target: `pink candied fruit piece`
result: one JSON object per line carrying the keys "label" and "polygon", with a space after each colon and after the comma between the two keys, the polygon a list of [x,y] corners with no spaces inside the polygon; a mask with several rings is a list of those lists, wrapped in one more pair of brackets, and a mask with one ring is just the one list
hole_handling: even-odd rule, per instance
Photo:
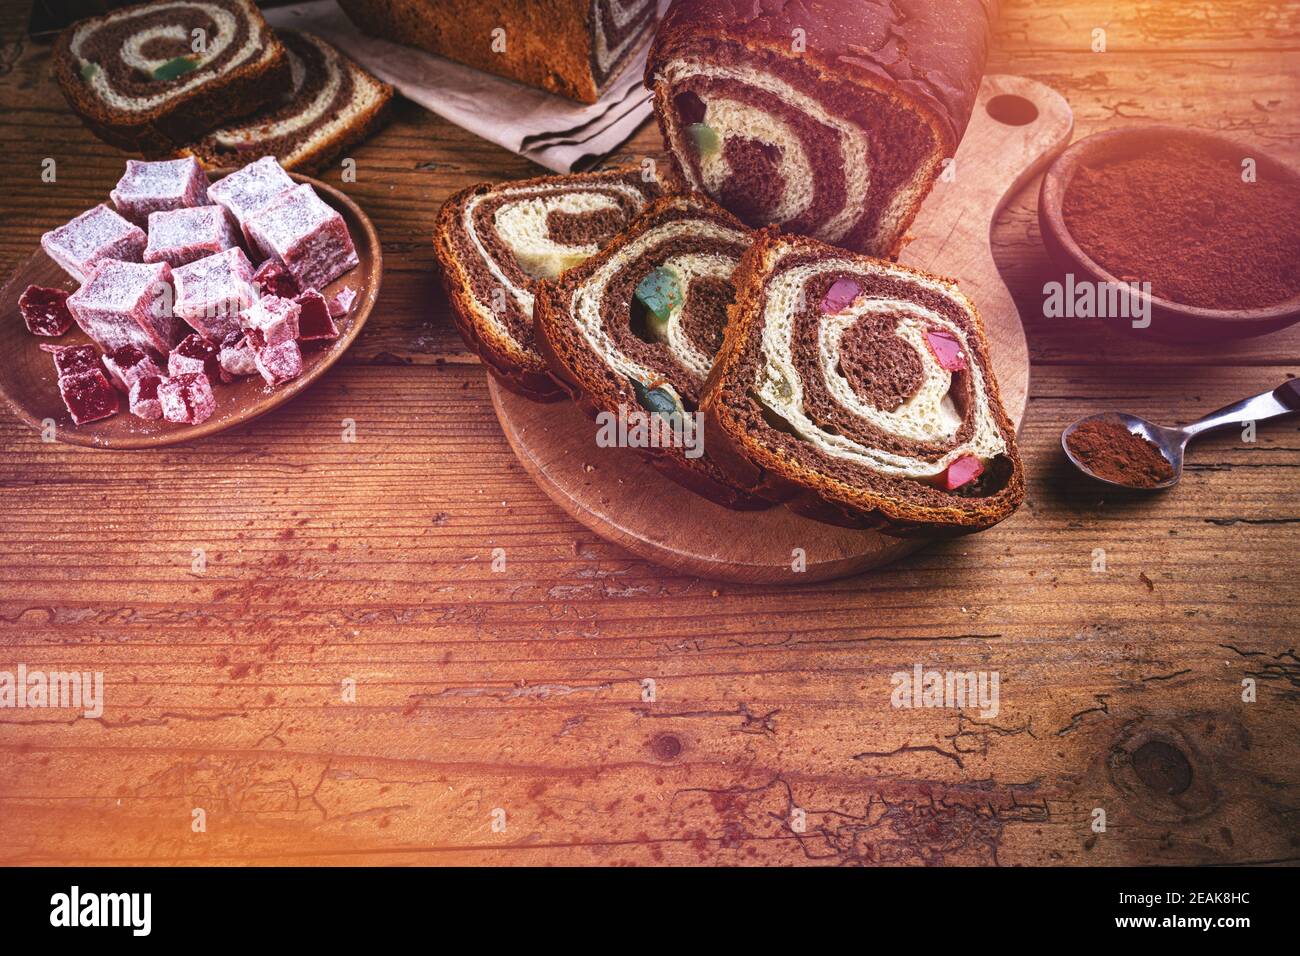
{"label": "pink candied fruit piece", "polygon": [[151,213],[207,205],[208,178],[203,168],[193,156],[180,159],[160,161],[147,161],[127,160],[125,172],[109,195],[114,205],[124,217],[140,226],[145,226]]}
{"label": "pink candied fruit piece", "polygon": [[176,268],[235,247],[240,243],[227,212],[221,206],[210,205],[150,213],[148,221],[148,241],[142,257],[145,262],[163,261]]}
{"label": "pink candied fruit piece", "polygon": [[19,298],[19,308],[28,331],[35,335],[50,337],[58,337],[65,333],[73,321],[66,304],[69,293],[64,290],[34,285],[29,285]]}
{"label": "pink candied fruit piece", "polygon": [[125,262],[140,262],[147,240],[144,231],[105,205],[100,204],[74,218],[64,225],[42,234],[41,245],[46,254],[79,283],[85,283],[96,265],[103,260],[110,259]]}
{"label": "pink candied fruit piece", "polygon": [[240,377],[246,377],[258,374],[253,347],[243,333],[236,332],[231,334],[222,344],[218,353],[221,381],[229,383]]}
{"label": "pink candied fruit piece", "polygon": [[296,341],[290,340],[279,344],[253,350],[256,368],[268,385],[275,386],[298,377],[303,372],[303,361],[300,347]]}
{"label": "pink candied fruit piece", "polygon": [[106,259],[99,262],[86,282],[68,298],[68,308],[80,328],[105,351],[111,352],[129,344],[164,354],[180,336],[181,326],[173,314],[172,272],[166,263],[139,264]]}
{"label": "pink candied fruit piece", "polygon": [[168,356],[167,367],[167,375],[173,377],[189,374],[202,374],[210,378],[215,377],[219,372],[218,347],[197,334],[191,334],[182,340]]}
{"label": "pink candied fruit piece", "polygon": [[58,378],[101,369],[100,356],[96,349],[91,345],[68,346],[58,346],[42,344],[41,349],[52,354]]}
{"label": "pink candied fruit piece", "polygon": [[164,380],[160,375],[149,375],[140,378],[132,383],[129,394],[129,409],[132,415],[147,420],[157,420],[162,418],[162,406],[158,394],[158,390]]}
{"label": "pink candied fruit piece", "polygon": [[302,289],[320,289],[357,266],[359,261],[346,224],[339,212],[323,201],[309,184],[303,183],[280,195],[245,222],[245,229],[259,248],[280,261]]}
{"label": "pink candied fruit piece", "polygon": [[356,291],[350,287],[345,286],[336,293],[329,303],[330,307],[330,315],[335,318],[341,318],[349,313],[357,295]]}
{"label": "pink candied fruit piece", "polygon": [[949,371],[961,371],[966,370],[968,366],[966,356],[959,341],[951,333],[941,330],[930,330],[925,333],[925,338],[930,350],[941,367]]}
{"label": "pink candied fruit piece", "polygon": [[96,368],[59,377],[58,384],[61,397],[74,422],[79,425],[113,416],[119,409],[118,391],[112,386],[101,369]]}
{"label": "pink candied fruit piece", "polygon": [[299,295],[296,300],[302,308],[299,317],[299,336],[299,341],[330,340],[338,338],[339,331],[331,315],[325,297],[315,290],[310,290]]}
{"label": "pink candied fruit piece", "polygon": [[204,373],[188,373],[162,380],[157,389],[157,397],[161,405],[162,417],[170,423],[199,424],[207,420],[215,409],[215,401],[208,378]]}
{"label": "pink candied fruit piece", "polygon": [[952,462],[948,467],[944,476],[944,487],[950,491],[960,488],[979,477],[984,472],[984,467],[978,458],[972,455],[964,455]]}
{"label": "pink candied fruit piece", "polygon": [[226,336],[240,328],[239,314],[259,298],[252,283],[253,268],[242,249],[236,247],[194,261],[176,269],[173,274],[175,285],[175,313],[211,342],[222,342]]}
{"label": "pink candied fruit piece", "polygon": [[272,156],[265,156],[228,175],[209,187],[209,200],[225,208],[239,225],[252,250],[262,258],[267,258],[270,254],[259,247],[247,229],[247,221],[262,208],[295,185],[292,179]]}
{"label": "pink candied fruit piece", "polygon": [[292,299],[271,295],[265,295],[241,314],[241,323],[253,348],[258,349],[297,339],[299,334],[299,318],[302,306]]}
{"label": "pink candied fruit piece", "polygon": [[253,276],[253,282],[261,296],[273,295],[285,298],[292,298],[298,295],[299,290],[296,282],[279,261],[272,258],[266,260],[259,265]]}
{"label": "pink candied fruit piece", "polygon": [[862,293],[862,287],[857,281],[847,278],[842,278],[835,281],[827,291],[821,303],[821,311],[825,314],[835,314],[841,312],[855,301]]}
{"label": "pink candied fruit piece", "polygon": [[151,355],[137,346],[125,346],[105,356],[103,361],[116,384],[125,391],[129,392],[135,382],[142,378],[152,376],[160,376],[161,372]]}

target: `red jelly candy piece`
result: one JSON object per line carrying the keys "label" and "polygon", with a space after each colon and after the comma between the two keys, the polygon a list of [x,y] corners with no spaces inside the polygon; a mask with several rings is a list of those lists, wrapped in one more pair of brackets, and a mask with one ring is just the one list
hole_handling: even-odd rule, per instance
{"label": "red jelly candy piece", "polygon": [[292,340],[254,350],[254,359],[257,370],[269,386],[275,386],[298,377],[303,372],[303,362],[300,348],[297,342]]}
{"label": "red jelly candy piece", "polygon": [[19,298],[20,311],[29,332],[35,335],[54,337],[64,334],[72,323],[72,316],[66,304],[69,293],[63,290],[33,285],[29,285]]}
{"label": "red jelly candy piece", "polygon": [[214,378],[219,373],[218,348],[197,334],[191,334],[181,341],[169,355],[167,372],[169,376],[177,376],[189,374],[200,374]]}
{"label": "red jelly candy piece", "polygon": [[984,466],[975,456],[965,455],[951,463],[945,473],[944,478],[945,488],[950,491],[958,489],[979,477],[984,472]]}
{"label": "red jelly candy piece", "polygon": [[344,287],[328,302],[331,316],[337,318],[345,316],[350,310],[356,298],[357,293],[351,287]]}
{"label": "red jelly candy piece", "polygon": [[244,334],[232,333],[221,345],[218,355],[221,372],[221,380],[228,383],[238,378],[258,374],[253,348]]}
{"label": "red jelly candy piece", "polygon": [[277,259],[267,259],[254,271],[253,280],[260,296],[272,295],[283,298],[294,298],[300,291],[295,280]]}
{"label": "red jelly candy piece", "polygon": [[41,349],[52,354],[56,369],[56,375],[61,378],[67,376],[101,369],[99,354],[94,347],[88,345],[74,346],[56,346],[41,344]]}
{"label": "red jelly candy piece", "polygon": [[322,339],[334,339],[338,337],[339,331],[332,318],[325,298],[316,290],[310,290],[299,295],[296,299],[300,306],[298,337],[300,341],[306,341]]}
{"label": "red jelly candy piece", "polygon": [[119,410],[118,392],[110,383],[102,370],[96,368],[90,370],[60,377],[58,383],[61,396],[74,422],[78,425],[112,416]]}
{"label": "red jelly candy piece", "polygon": [[164,379],[157,375],[148,375],[135,380],[131,387],[129,395],[129,406],[131,414],[146,420],[159,420],[162,416],[162,406],[158,396],[158,390]]}
{"label": "red jelly candy piece", "polygon": [[949,332],[940,330],[930,330],[925,333],[926,341],[932,353],[942,368],[949,371],[962,371],[967,369],[967,359],[960,342]]}
{"label": "red jelly candy piece", "polygon": [[104,363],[115,381],[124,391],[129,391],[136,380],[148,376],[160,376],[161,372],[151,356],[144,350],[137,346],[127,345],[104,357]]}
{"label": "red jelly candy piece", "polygon": [[834,282],[828,290],[821,304],[821,311],[826,314],[833,314],[841,312],[855,301],[862,293],[862,288],[854,279],[842,278]]}
{"label": "red jelly candy piece", "polygon": [[199,424],[207,420],[215,409],[215,400],[207,376],[200,373],[184,374],[164,380],[158,387],[157,393],[163,416],[167,421],[176,423]]}

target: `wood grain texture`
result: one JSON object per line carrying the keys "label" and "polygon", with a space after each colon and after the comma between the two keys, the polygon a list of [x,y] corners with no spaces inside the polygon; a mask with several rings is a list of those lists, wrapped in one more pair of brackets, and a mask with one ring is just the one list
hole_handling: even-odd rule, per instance
{"label": "wood grain texture", "polygon": [[[589,863],[1290,863],[1300,858],[1300,664],[1294,640],[1300,429],[1293,420],[1262,427],[1253,444],[1230,432],[1194,445],[1181,488],[1152,500],[1106,491],[1070,473],[1059,450],[1059,429],[1083,414],[1118,406],[1158,420],[1183,421],[1300,372],[1300,330],[1205,350],[1168,348],[1088,322],[1041,319],[1042,284],[1054,276],[1038,241],[1032,186],[1009,204],[994,230],[994,254],[1026,321],[1035,366],[1023,439],[1031,498],[1016,517],[980,537],[936,546],[872,576],[798,588],[710,584],[661,571],[581,529],[521,472],[492,414],[483,371],[451,333],[427,241],[438,203],[469,182],[534,172],[527,164],[402,102],[391,128],[355,152],[359,180],[343,187],[374,219],[385,246],[386,284],[365,332],[343,360],[305,394],[253,423],[187,446],[110,454],[45,442],[14,417],[0,416],[0,668],[101,669],[108,699],[99,720],[51,710],[0,710],[0,862]],[[1295,4],[1234,3],[1177,14],[1169,3],[1008,2],[993,70],[1028,73],[1067,96],[1080,134],[1151,118],[1237,133],[1296,165],[1300,158]],[[48,49],[19,38],[26,10],[0,11],[0,263],[7,271],[29,256],[43,229],[98,200],[116,180],[123,156],[93,140],[66,111],[49,76]],[[1000,672],[1000,713],[890,707],[890,675],[914,666]],[[1098,57],[1074,36],[1093,22],[1110,24],[1111,52]],[[655,156],[657,135],[647,128],[626,149]],[[44,157],[58,161],[57,184],[39,178]],[[191,832],[193,808],[207,810],[207,833]],[[1258,701],[1242,702],[1242,679],[1256,681]],[[357,442],[343,442],[343,418],[357,421]],[[1090,829],[1096,807],[1107,811],[1106,833]],[[342,702],[343,680],[356,680],[356,703]]]}

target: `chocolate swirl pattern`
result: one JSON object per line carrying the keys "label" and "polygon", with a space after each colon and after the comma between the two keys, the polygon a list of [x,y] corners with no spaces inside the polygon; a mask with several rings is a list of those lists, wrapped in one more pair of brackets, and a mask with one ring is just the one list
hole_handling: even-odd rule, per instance
{"label": "chocolate swirl pattern", "polygon": [[[555,281],[543,282],[539,288],[536,313],[538,344],[557,377],[589,413],[628,417],[663,416],[693,426],[703,390],[727,321],[727,308],[733,298],[732,275],[751,238],[748,230],[737,220],[701,196],[673,196],[658,200],[604,251]],[[671,477],[713,499],[733,507],[758,507],[762,504],[735,486],[704,448],[702,455],[688,455],[685,446],[668,444],[645,453]]]}
{"label": "chocolate swirl pattern", "polygon": [[957,0],[944,4],[906,0],[884,5],[838,0],[819,4],[757,4],[736,0],[678,0],[669,11],[650,51],[646,82],[654,89],[656,113],[677,173],[690,188],[707,193],[753,227],[772,224],[852,250],[888,257],[897,254],[905,232],[948,157],[954,153],[972,109],[983,66],[991,20],[991,4],[983,0]]}
{"label": "chocolate swirl pattern", "polygon": [[253,111],[279,95],[288,73],[284,50],[251,0],[162,0],[116,10],[72,25],[60,36],[55,49],[56,76],[71,105],[101,137],[125,148],[137,148],[151,154],[169,152],[186,140],[230,118]]}
{"label": "chocolate swirl pattern", "polygon": [[725,438],[731,466],[753,481],[783,488],[817,516],[900,529],[977,530],[1008,516],[1023,496],[1023,480],[1012,427],[1000,403],[980,320],[972,304],[949,282],[882,261],[848,254],[808,239],[784,239],[772,232],[754,247],[739,271],[736,315],[703,406]]}
{"label": "chocolate swirl pattern", "polygon": [[627,60],[642,44],[650,28],[654,26],[657,0],[591,0],[592,71],[597,89],[602,90],[620,73]]}
{"label": "chocolate swirl pattern", "polygon": [[285,46],[290,69],[290,85],[281,98],[267,110],[214,131],[187,149],[209,167],[238,166],[265,155],[274,155],[284,168],[311,171],[321,168],[380,124],[393,92],[390,86],[380,81],[321,38],[309,33],[281,30],[277,34]]}
{"label": "chocolate swirl pattern", "polygon": [[556,277],[599,252],[659,194],[657,184],[645,181],[638,166],[595,173],[543,178],[496,185],[482,184],[452,197],[441,210],[435,242],[460,334],[506,386],[529,397],[546,400],[562,397],[562,392],[550,376],[547,365],[534,346],[534,303],[539,281]]}

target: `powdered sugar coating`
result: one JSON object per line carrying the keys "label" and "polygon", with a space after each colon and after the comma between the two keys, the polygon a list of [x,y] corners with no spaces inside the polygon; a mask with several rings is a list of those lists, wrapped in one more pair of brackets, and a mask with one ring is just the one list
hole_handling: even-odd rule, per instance
{"label": "powdered sugar coating", "polygon": [[215,400],[207,376],[201,373],[191,373],[163,380],[158,387],[157,395],[164,419],[175,423],[200,424],[208,419],[215,409]]}
{"label": "powdered sugar coating", "polygon": [[116,384],[124,390],[129,392],[135,382],[142,378],[150,376],[160,376],[161,372],[151,356],[138,346],[126,346],[104,356],[103,362]]}
{"label": "powdered sugar coating", "polygon": [[322,289],[330,282],[357,266],[359,261],[345,222],[340,214],[320,198],[310,184],[303,183],[282,194],[245,222],[245,231],[260,248],[280,261],[303,289]]}
{"label": "powdered sugar coating", "polygon": [[41,244],[46,254],[79,283],[84,283],[96,264],[105,259],[114,259],[126,262],[140,262],[147,240],[145,232],[105,205],[100,204],[74,218],[64,225],[43,234]]}
{"label": "powdered sugar coating", "polygon": [[211,342],[222,342],[230,333],[239,330],[238,315],[258,298],[252,283],[253,268],[242,249],[235,247],[179,267],[174,272],[176,294],[175,313]]}
{"label": "powdered sugar coating", "polygon": [[290,340],[281,343],[254,350],[254,360],[257,370],[268,384],[274,386],[298,377],[303,372],[303,362],[300,348],[297,341]]}
{"label": "powdered sugar coating", "polygon": [[202,373],[210,378],[219,374],[219,364],[217,360],[218,346],[197,334],[191,334],[181,341],[169,355],[167,363],[167,374],[172,377],[187,374]]}
{"label": "powdered sugar coating", "polygon": [[225,177],[209,187],[208,195],[210,200],[226,208],[248,237],[246,225],[247,220],[277,197],[294,186],[294,182],[273,157],[267,156],[247,165]]}
{"label": "powdered sugar coating", "polygon": [[159,420],[162,416],[162,406],[158,396],[158,390],[164,380],[159,374],[140,378],[132,384],[129,394],[129,408],[132,415],[147,420]]}
{"label": "powdered sugar coating", "polygon": [[173,295],[171,269],[166,263],[143,264],[107,259],[100,261],[82,287],[67,299],[68,308],[83,331],[109,353],[128,345],[165,353],[179,337],[181,325],[173,315],[172,303]]}
{"label": "powdered sugar coating", "polygon": [[266,294],[241,315],[241,322],[254,349],[275,345],[298,339],[301,306],[294,300]]}
{"label": "powdered sugar coating", "polygon": [[41,349],[52,354],[57,377],[62,377],[100,368],[100,356],[94,347],[89,345],[69,346],[42,345]]}
{"label": "powdered sugar coating", "polygon": [[165,261],[174,268],[237,246],[238,240],[229,216],[223,207],[215,205],[203,206],[150,213],[148,220],[148,242],[142,257],[145,262]]}
{"label": "powdered sugar coating", "polygon": [[208,184],[207,174],[195,158],[187,157],[182,159],[153,162],[127,160],[125,172],[110,195],[114,205],[123,216],[141,226],[146,226],[150,213],[206,205]]}
{"label": "powdered sugar coating", "polygon": [[258,373],[254,351],[246,336],[236,333],[228,337],[219,350],[218,357],[222,381],[229,382],[240,377],[247,377]]}
{"label": "powdered sugar coating", "polygon": [[60,395],[75,424],[82,424],[112,416],[120,409],[118,394],[101,369],[96,368],[70,375],[61,376],[58,380]]}

